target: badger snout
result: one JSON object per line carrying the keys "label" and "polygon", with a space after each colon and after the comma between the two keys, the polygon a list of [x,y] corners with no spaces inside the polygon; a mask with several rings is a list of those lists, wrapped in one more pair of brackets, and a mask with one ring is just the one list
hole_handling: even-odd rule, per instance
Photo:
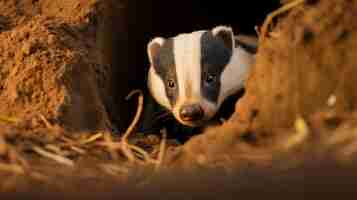
{"label": "badger snout", "polygon": [[215,105],[205,101],[200,101],[195,103],[191,101],[189,104],[189,102],[181,103],[177,104],[173,109],[173,113],[176,119],[182,124],[192,127],[196,127],[204,125],[205,123],[211,119],[216,112],[217,108]]}
{"label": "badger snout", "polygon": [[179,110],[179,115],[181,120],[187,122],[193,122],[202,120],[204,116],[204,111],[202,107],[198,104],[192,104],[190,105],[186,105],[182,106]]}

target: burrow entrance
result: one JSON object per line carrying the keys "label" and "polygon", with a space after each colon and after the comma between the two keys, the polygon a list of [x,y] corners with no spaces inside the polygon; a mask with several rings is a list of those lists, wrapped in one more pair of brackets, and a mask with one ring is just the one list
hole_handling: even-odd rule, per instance
{"label": "burrow entrance", "polygon": [[110,107],[108,111],[114,124],[116,124],[119,130],[123,130],[127,127],[135,112],[136,102],[131,103],[124,100],[125,96],[133,89],[145,89],[145,73],[149,66],[146,53],[146,46],[149,41],[156,36],[169,37],[173,36],[179,33],[211,28],[218,25],[230,25],[237,32],[248,34],[254,33],[254,25],[261,25],[267,14],[279,7],[280,4],[278,0],[264,1],[243,1],[235,2],[227,1],[222,3],[203,1],[177,1],[173,2],[164,0],[148,1],[131,0],[129,3],[124,1],[120,4],[114,1],[109,7],[103,24],[104,29],[99,29],[100,33],[98,38],[104,51],[105,57],[105,62],[113,66],[112,79],[112,88],[114,96],[108,100]]}

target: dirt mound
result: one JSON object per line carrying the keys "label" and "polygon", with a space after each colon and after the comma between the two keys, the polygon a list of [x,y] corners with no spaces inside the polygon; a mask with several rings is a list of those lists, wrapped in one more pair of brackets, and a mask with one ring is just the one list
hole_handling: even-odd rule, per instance
{"label": "dirt mound", "polygon": [[36,116],[43,116],[52,123],[59,124],[68,130],[102,130],[108,127],[108,119],[101,95],[109,76],[105,68],[100,64],[96,44],[95,25],[91,20],[90,15],[95,12],[93,2],[86,1],[6,1],[0,3],[0,9],[3,19],[8,19],[1,24],[5,27],[0,35],[0,57],[1,73],[0,85],[1,89],[0,98],[2,104],[0,111],[3,115],[24,119]]}
{"label": "dirt mound", "polygon": [[312,113],[326,110],[338,113],[355,111],[357,103],[357,92],[355,88],[357,78],[353,75],[357,72],[355,55],[357,50],[357,34],[356,30],[357,24],[355,17],[357,13],[355,1],[315,1],[309,5],[298,7],[280,22],[271,34],[271,37],[260,45],[257,57],[257,62],[247,83],[247,95],[237,104],[236,115],[232,121],[251,121],[254,131],[273,133],[275,129],[291,127],[298,116],[307,119]]}

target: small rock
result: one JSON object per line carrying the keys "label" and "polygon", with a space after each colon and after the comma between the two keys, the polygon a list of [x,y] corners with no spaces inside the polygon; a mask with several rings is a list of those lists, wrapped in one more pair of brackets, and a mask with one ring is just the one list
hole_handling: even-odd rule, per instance
{"label": "small rock", "polygon": [[336,95],[330,95],[327,101],[327,105],[331,107],[335,105],[337,101],[337,99]]}

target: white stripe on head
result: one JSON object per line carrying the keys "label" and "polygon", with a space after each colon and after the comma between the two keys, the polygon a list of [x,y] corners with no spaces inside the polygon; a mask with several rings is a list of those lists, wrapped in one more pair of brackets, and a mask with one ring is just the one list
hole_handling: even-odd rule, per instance
{"label": "white stripe on head", "polygon": [[179,90],[178,100],[177,103],[178,105],[195,101],[196,103],[201,99],[196,99],[201,97],[201,36],[206,31],[198,31],[188,34],[183,34],[179,35],[174,38],[174,50],[177,78]]}
{"label": "white stripe on head", "polygon": [[155,71],[154,67],[151,66],[149,70],[148,81],[148,87],[152,95],[158,102],[160,104],[168,109],[171,109],[171,105],[169,100],[166,94],[165,88],[165,84],[163,81]]}

